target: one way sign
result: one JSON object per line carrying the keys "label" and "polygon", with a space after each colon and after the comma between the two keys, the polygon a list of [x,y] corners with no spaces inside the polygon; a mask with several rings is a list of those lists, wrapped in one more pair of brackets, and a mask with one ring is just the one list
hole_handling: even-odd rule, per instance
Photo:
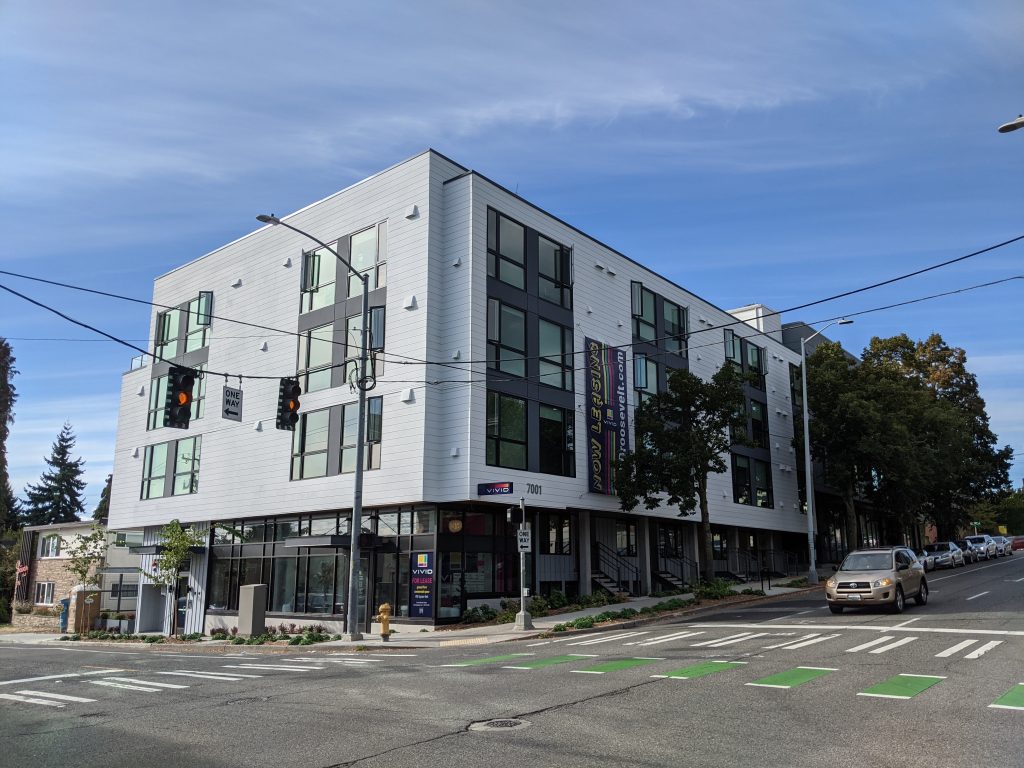
{"label": "one way sign", "polygon": [[235,389],[225,386],[223,389],[223,396],[222,415],[224,419],[233,420],[239,423],[242,419],[242,403],[243,393],[241,389]]}

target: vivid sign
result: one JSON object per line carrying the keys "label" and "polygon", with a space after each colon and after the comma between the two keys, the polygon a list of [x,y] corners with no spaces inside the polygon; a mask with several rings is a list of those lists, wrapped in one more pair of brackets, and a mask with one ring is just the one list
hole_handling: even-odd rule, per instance
{"label": "vivid sign", "polygon": [[433,552],[410,553],[410,618],[433,618],[433,602],[435,575]]}
{"label": "vivid sign", "polygon": [[478,484],[477,495],[509,495],[513,493],[513,482],[500,482],[498,483]]}
{"label": "vivid sign", "polygon": [[608,495],[615,494],[614,475],[619,456],[628,452],[628,414],[626,364],[626,351],[621,348],[610,348],[598,341],[586,337],[587,383],[586,391],[587,405],[588,488],[590,492]]}

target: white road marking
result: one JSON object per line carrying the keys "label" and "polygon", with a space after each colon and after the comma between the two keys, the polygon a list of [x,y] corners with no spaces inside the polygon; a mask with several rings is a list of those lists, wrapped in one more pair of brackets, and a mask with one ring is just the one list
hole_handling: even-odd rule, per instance
{"label": "white road marking", "polygon": [[92,703],[96,701],[95,699],[45,692],[41,692],[28,690],[19,690],[18,694],[29,696],[40,696],[45,698],[63,701],[81,703]]}
{"label": "white road marking", "polygon": [[989,651],[1002,643],[1002,641],[991,641],[964,656],[967,659],[977,659]]}
{"label": "white road marking", "polygon": [[910,643],[918,639],[915,637],[907,637],[868,652],[872,654],[881,654]]}
{"label": "white road marking", "polygon": [[131,678],[111,677],[112,678],[105,678],[110,681],[134,684],[146,686],[153,686],[158,688],[171,689],[186,689],[190,687],[187,685],[153,682]]}
{"label": "white road marking", "polygon": [[546,645],[550,643],[552,641],[544,641],[536,643],[528,644],[527,645],[526,647],[534,647]]}
{"label": "white road marking", "polygon": [[223,665],[224,668],[241,669],[259,669],[281,671],[294,671],[305,672],[325,669],[322,667],[302,667],[278,665],[240,664],[242,665]]}
{"label": "white road marking", "polygon": [[790,645],[792,643],[798,642],[818,637],[821,633],[810,633],[812,634],[807,634],[799,638],[788,640],[784,642],[768,646],[764,646],[763,649],[769,650],[779,648]]}
{"label": "white road marking", "polygon": [[700,631],[694,632],[691,631],[687,632],[682,632],[649,640],[639,641],[623,644],[626,645],[651,646],[679,639],[701,635],[706,633]]}
{"label": "white road marking", "polygon": [[971,597],[966,598],[966,601],[970,601],[988,594],[991,592],[987,591],[980,593],[975,595]]}
{"label": "white road marking", "polygon": [[622,640],[628,638],[649,634],[649,631],[633,632],[615,633],[609,636],[599,637],[592,639],[569,643],[569,646],[584,645],[591,645]]}
{"label": "white road marking", "polygon": [[63,708],[67,705],[56,701],[12,694],[0,694],[0,699],[15,701],[25,703],[35,704],[59,708]]}
{"label": "white road marking", "polygon": [[747,632],[737,634],[728,636],[727,637],[704,641],[699,643],[693,644],[689,647],[700,647],[709,646],[724,641],[735,639],[741,639],[749,636],[754,633]]}
{"label": "white road marking", "polygon": [[716,648],[755,639],[755,638],[768,635],[770,633],[754,633],[747,636],[724,640],[719,642],[708,645],[707,647]]}
{"label": "white road marking", "polygon": [[549,641],[554,644],[565,642],[576,639],[576,640],[581,639],[597,637],[601,633],[591,633],[584,635],[570,635],[566,637]]}
{"label": "white road marking", "polygon": [[8,685],[47,680],[69,678],[85,676],[116,673],[126,671],[122,669],[101,669],[98,670],[80,673],[67,673],[4,681],[0,681],[0,685]]}
{"label": "white road marking", "polygon": [[193,678],[216,680],[235,682],[241,681],[245,677],[261,677],[256,675],[235,676],[231,676],[227,674],[180,672],[156,672],[155,674],[171,676],[183,676]]}
{"label": "white road marking", "polygon": [[[1024,637],[1024,630],[997,630],[981,629],[914,627],[904,628],[885,626],[854,624],[826,624],[818,625],[807,623],[808,624],[776,625],[772,629],[794,629],[806,631],[810,629],[835,630],[849,630],[879,632],[898,632],[911,631],[923,633],[1002,636]],[[764,623],[755,623],[743,624],[731,623],[704,623],[690,625],[695,627],[721,629],[764,629]]]}
{"label": "white road marking", "polygon": [[920,620],[920,617],[916,618],[912,618],[894,626],[894,628],[899,628],[904,627],[912,623]]}
{"label": "white road marking", "polygon": [[971,640],[966,640],[956,644],[936,654],[935,657],[940,658],[946,658],[954,655],[960,651],[980,641],[976,639]]}
{"label": "white road marking", "polygon": [[805,641],[783,646],[783,649],[788,650],[800,649],[817,643],[840,637],[842,635],[836,634],[832,634]]}
{"label": "white road marking", "polygon": [[[859,652],[890,641],[894,640],[895,638],[891,636],[885,636],[854,647],[846,650],[846,652],[854,653]],[[974,640],[969,642],[975,642]]]}
{"label": "white road marking", "polygon": [[96,685],[147,692],[158,692],[161,690],[156,687],[148,687],[104,680],[93,680],[89,683]]}

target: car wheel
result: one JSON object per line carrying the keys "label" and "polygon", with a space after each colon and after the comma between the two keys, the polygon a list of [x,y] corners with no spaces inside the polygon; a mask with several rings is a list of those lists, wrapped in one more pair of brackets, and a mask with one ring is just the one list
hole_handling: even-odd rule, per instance
{"label": "car wheel", "polygon": [[902,587],[897,586],[893,603],[891,607],[893,613],[898,614],[903,613],[905,605],[905,599]]}
{"label": "car wheel", "polygon": [[842,614],[843,612],[844,606],[838,605],[830,604],[829,607],[830,612],[834,614]]}
{"label": "car wheel", "polygon": [[920,606],[923,606],[927,604],[929,592],[927,582],[922,579],[918,594],[915,597],[915,603]]}

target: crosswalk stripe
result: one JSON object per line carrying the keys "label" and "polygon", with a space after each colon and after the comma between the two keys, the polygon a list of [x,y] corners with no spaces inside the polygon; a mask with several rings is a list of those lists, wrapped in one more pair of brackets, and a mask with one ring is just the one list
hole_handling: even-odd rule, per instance
{"label": "crosswalk stripe", "polygon": [[649,632],[626,632],[624,633],[618,633],[608,636],[599,637],[592,639],[569,643],[568,646],[585,645],[591,645],[617,641],[632,637],[649,634]]}
{"label": "crosswalk stripe", "polygon": [[800,649],[808,646],[836,638],[842,636],[839,634],[832,634],[819,637],[801,642],[791,643],[783,646],[783,649],[788,650]]}
{"label": "crosswalk stripe", "polygon": [[282,671],[294,671],[305,672],[325,669],[322,667],[301,667],[278,665],[267,665],[245,664],[239,665],[223,665],[224,668],[241,669],[258,669]]}
{"label": "crosswalk stripe", "polygon": [[59,708],[64,708],[66,705],[60,702],[15,694],[0,694],[0,699],[15,701],[25,703],[35,704]]}
{"label": "crosswalk stripe", "polygon": [[704,631],[687,631],[651,639],[623,644],[628,645],[650,646],[685,638],[704,634]]}
{"label": "crosswalk stripe", "polygon": [[[237,676],[232,676],[225,674],[212,674],[181,672],[157,672],[155,674],[174,676],[183,676],[193,678],[216,680],[235,682],[241,681],[244,678]],[[248,675],[244,677],[258,677],[260,676]]]}
{"label": "crosswalk stripe", "polygon": [[710,648],[716,648],[755,639],[759,637],[768,635],[769,633],[754,633],[743,637],[739,637],[732,639],[728,639],[707,645]]}
{"label": "crosswalk stripe", "polygon": [[789,646],[790,644],[818,637],[821,633],[811,633],[795,639],[791,639],[781,643],[774,644],[762,647],[769,650]]}
{"label": "crosswalk stripe", "polygon": [[[241,673],[235,672],[227,673],[223,673],[215,671],[197,670],[177,670],[176,673],[186,673],[212,676],[238,678],[252,678],[254,679],[263,677],[263,675],[247,673]],[[173,674],[171,673],[157,673],[160,674]]]}
{"label": "crosswalk stripe", "polygon": [[878,645],[889,642],[896,638],[893,636],[884,636],[879,638],[848,649],[845,651],[852,653],[859,652]]}
{"label": "crosswalk stripe", "polygon": [[906,637],[891,643],[869,651],[872,654],[881,654],[910,643],[918,639],[917,637]]}
{"label": "crosswalk stripe", "polygon": [[988,652],[990,650],[1003,643],[1001,641],[991,641],[964,656],[967,659],[976,659]]}
{"label": "crosswalk stripe", "polygon": [[693,644],[689,647],[700,647],[709,646],[721,642],[734,639],[740,639],[754,633],[745,632],[734,635],[726,636],[728,637],[704,641]]}
{"label": "crosswalk stripe", "polygon": [[153,682],[129,678],[115,677],[105,678],[111,681],[141,685],[146,686],[153,686],[158,688],[171,689],[186,689],[190,687],[188,685]]}
{"label": "crosswalk stripe", "polygon": [[950,647],[936,654],[935,657],[940,658],[947,658],[972,645],[979,642],[979,640],[965,640]]}
{"label": "crosswalk stripe", "polygon": [[156,687],[148,687],[104,680],[91,680],[90,683],[96,685],[147,692],[158,692],[161,690]]}
{"label": "crosswalk stripe", "polygon": [[62,701],[80,703],[92,703],[96,701],[95,699],[73,696],[69,695],[35,691],[27,690],[16,691],[19,694],[27,696],[36,696]]}

